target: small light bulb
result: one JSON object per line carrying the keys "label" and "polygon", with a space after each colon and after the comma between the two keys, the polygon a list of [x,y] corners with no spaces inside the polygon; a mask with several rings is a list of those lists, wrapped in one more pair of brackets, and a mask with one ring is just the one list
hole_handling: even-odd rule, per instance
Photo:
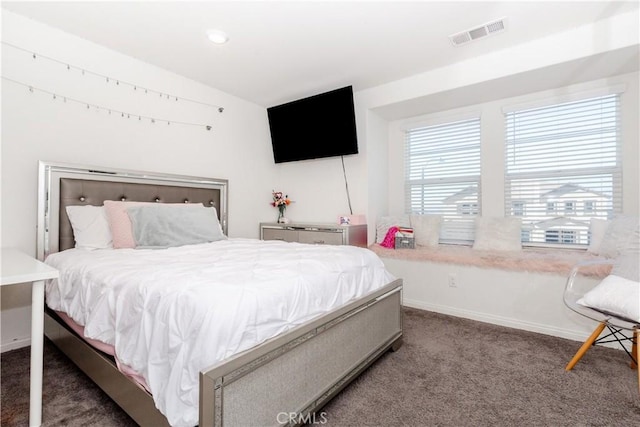
{"label": "small light bulb", "polygon": [[229,39],[228,35],[224,32],[219,30],[208,30],[207,32],[207,36],[211,42],[218,44],[222,44],[226,43]]}

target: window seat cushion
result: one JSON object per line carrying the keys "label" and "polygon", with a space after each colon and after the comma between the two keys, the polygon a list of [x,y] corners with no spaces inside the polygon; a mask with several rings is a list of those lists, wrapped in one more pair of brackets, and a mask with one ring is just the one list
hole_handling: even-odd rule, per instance
{"label": "window seat cushion", "polygon": [[[605,259],[584,251],[541,248],[526,248],[520,251],[509,252],[505,251],[477,250],[467,246],[453,245],[440,245],[436,247],[426,247],[414,249],[388,249],[374,243],[369,248],[382,258],[404,259],[410,261],[425,261],[454,264],[514,271],[545,273],[568,275],[573,267],[578,263],[584,261]],[[581,268],[579,274],[598,278],[604,278],[610,273],[612,266],[608,264],[596,264]]]}

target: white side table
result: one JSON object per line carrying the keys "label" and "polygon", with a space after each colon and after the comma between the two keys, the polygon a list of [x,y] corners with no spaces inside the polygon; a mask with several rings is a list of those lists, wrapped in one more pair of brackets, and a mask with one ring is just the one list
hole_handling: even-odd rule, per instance
{"label": "white side table", "polygon": [[30,375],[30,401],[29,426],[41,426],[42,416],[42,394],[43,360],[44,326],[44,280],[58,277],[57,270],[17,250],[2,248],[1,255],[0,286],[29,282],[32,283],[32,309]]}

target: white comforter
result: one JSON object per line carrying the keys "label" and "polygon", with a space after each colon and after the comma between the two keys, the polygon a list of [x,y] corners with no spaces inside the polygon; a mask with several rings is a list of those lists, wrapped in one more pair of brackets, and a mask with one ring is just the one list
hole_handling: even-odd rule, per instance
{"label": "white comforter", "polygon": [[347,246],[319,246],[245,239],[231,239],[212,243],[159,250],[141,250],[127,249],[90,251],[73,249],[50,255],[45,262],[60,270],[60,278],[47,284],[46,301],[52,309],[65,312],[85,329],[85,336],[113,345],[118,358],[143,376],[151,390],[157,407],[173,426],[192,426],[198,423],[199,371],[383,286],[393,280],[378,257],[370,250]]}

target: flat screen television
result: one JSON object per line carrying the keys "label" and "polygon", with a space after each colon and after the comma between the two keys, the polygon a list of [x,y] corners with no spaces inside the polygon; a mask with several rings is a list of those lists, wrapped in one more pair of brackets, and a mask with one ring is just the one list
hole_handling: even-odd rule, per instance
{"label": "flat screen television", "polygon": [[356,128],[352,87],[348,86],[343,88],[276,106],[267,109],[274,157],[275,163],[279,163],[346,155],[358,153]]}

